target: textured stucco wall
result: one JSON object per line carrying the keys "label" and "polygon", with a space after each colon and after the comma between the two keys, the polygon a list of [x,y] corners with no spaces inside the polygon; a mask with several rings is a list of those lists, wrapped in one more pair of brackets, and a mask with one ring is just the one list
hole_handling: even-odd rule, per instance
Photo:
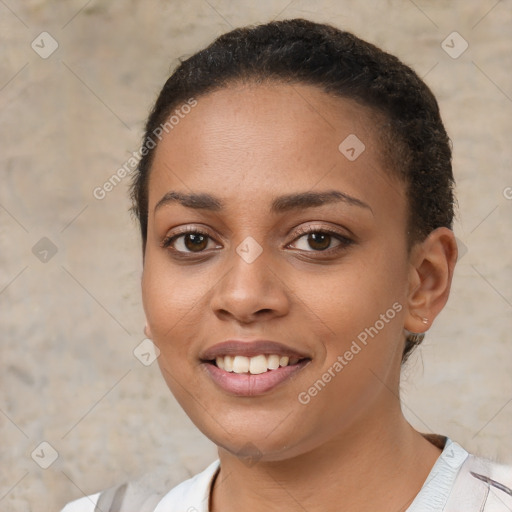
{"label": "textured stucco wall", "polygon": [[[146,114],[175,59],[198,50],[216,36],[238,25],[295,17],[330,22],[350,30],[399,56],[418,71],[437,94],[453,145],[460,209],[455,231],[465,249],[457,267],[451,299],[404,373],[403,398],[407,415],[420,430],[446,434],[477,453],[512,463],[511,427],[512,423],[512,274],[511,267],[512,187],[510,132],[512,123],[512,9],[509,1],[299,1],[280,0],[240,1],[213,0],[121,2],[84,1],[7,0],[0,2],[0,311],[1,333],[0,408],[1,450],[0,509],[17,512],[58,510],[64,502],[149,471],[164,473],[174,483],[201,469],[216,456],[214,446],[196,430],[166,389],[156,365],[143,366],[132,353],[143,338],[143,317],[139,289],[141,263],[136,226],[128,215],[127,179],[100,201],[93,196],[93,188],[100,186],[137,150]],[[470,44],[462,56],[452,58],[464,42],[451,36],[452,57],[440,45],[455,30]],[[48,442],[59,456],[47,470],[40,467],[51,462],[52,449],[40,442]],[[52,42],[43,30],[58,42],[58,49],[48,57]]]}

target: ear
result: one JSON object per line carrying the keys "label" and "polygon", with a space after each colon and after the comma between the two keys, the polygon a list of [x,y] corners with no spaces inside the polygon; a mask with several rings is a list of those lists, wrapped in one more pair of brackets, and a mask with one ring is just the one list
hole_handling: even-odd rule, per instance
{"label": "ear", "polygon": [[[147,320],[146,318],[145,326],[143,330],[144,333],[146,337],[147,338],[151,340],[153,339],[152,337],[152,333]],[[144,272],[144,266],[141,273],[141,288],[143,288]],[[143,251],[143,259],[144,257],[144,249]]]}
{"label": "ear", "polygon": [[147,338],[151,340],[152,340],[152,333],[150,328],[147,322],[146,323],[144,329],[144,333]]}
{"label": "ear", "polygon": [[444,227],[433,230],[424,241],[415,245],[411,251],[409,278],[409,288],[407,304],[408,310],[404,325],[405,329],[414,333],[421,333],[427,331],[448,300],[453,274],[458,252],[455,237],[453,231]]}

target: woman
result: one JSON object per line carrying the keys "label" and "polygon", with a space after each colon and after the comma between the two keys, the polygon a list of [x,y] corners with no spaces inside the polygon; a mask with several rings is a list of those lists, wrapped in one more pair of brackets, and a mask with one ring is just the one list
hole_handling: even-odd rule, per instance
{"label": "woman", "polygon": [[142,289],[147,335],[160,350],[159,365],[169,388],[196,426],[218,446],[219,458],[201,473],[163,495],[142,492],[135,483],[71,502],[64,512],[101,510],[174,511],[291,510],[324,511],[503,511],[512,509],[512,469],[473,456],[445,436],[418,433],[403,417],[399,397],[400,368],[447,302],[458,251],[452,229],[454,199],[450,144],[433,94],[411,69],[378,48],[332,26],[296,19],[234,30],[180,64],[164,86],[148,119],[139,166],[132,185],[133,208],[140,222],[144,260]]}

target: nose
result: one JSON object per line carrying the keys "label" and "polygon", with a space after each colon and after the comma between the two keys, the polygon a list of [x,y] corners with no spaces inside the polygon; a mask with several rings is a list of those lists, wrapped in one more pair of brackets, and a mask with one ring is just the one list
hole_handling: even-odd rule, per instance
{"label": "nose", "polygon": [[241,324],[247,324],[270,319],[286,315],[290,309],[289,291],[274,265],[274,269],[271,260],[262,253],[255,261],[247,262],[234,251],[229,263],[229,270],[214,288],[211,300],[211,308],[220,320],[234,319]]}

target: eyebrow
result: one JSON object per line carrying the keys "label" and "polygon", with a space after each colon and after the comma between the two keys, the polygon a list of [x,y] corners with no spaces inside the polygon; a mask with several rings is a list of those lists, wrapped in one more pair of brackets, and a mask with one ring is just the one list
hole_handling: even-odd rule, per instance
{"label": "eyebrow", "polygon": [[[343,202],[350,205],[372,210],[370,206],[361,200],[339,191],[335,190],[331,190],[323,192],[312,192],[294,193],[280,196],[274,199],[271,204],[271,213],[281,213],[293,210],[316,207],[335,202]],[[217,211],[222,210],[224,206],[221,200],[209,194],[203,193],[186,193],[174,191],[169,191],[158,202],[155,206],[154,212],[165,205],[171,204],[176,202],[187,208],[202,209],[213,211]]]}

